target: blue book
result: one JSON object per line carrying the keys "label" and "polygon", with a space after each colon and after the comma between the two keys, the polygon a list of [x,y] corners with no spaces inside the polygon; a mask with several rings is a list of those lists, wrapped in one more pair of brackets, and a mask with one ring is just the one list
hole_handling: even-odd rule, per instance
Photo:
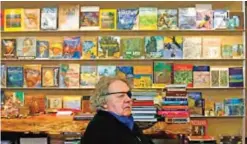
{"label": "blue book", "polygon": [[16,67],[12,66],[14,67],[7,67],[7,87],[23,87],[23,67]]}
{"label": "blue book", "polygon": [[63,57],[67,59],[79,59],[81,58],[82,50],[80,42],[80,37],[66,37],[64,38],[63,51]]}
{"label": "blue book", "polygon": [[133,66],[117,66],[117,70],[116,68],[117,72],[117,76],[127,79],[131,84],[133,84],[133,80],[134,76],[133,71]]}
{"label": "blue book", "polygon": [[118,23],[117,28],[120,30],[137,30],[138,28],[138,23],[139,25],[138,19],[139,9],[118,9],[117,11],[118,15],[117,20],[117,25]]}
{"label": "blue book", "polygon": [[241,98],[232,98],[228,99],[225,99],[224,101],[225,111],[225,115],[228,116],[243,116],[244,114],[244,100]]}
{"label": "blue book", "polygon": [[229,87],[243,87],[243,83],[244,79],[243,78],[243,68],[241,67],[230,67],[229,70]]}
{"label": "blue book", "polygon": [[183,57],[183,37],[181,36],[165,36],[164,39],[164,45],[163,58],[168,59],[182,59]]}
{"label": "blue book", "polygon": [[189,92],[187,93],[188,95],[188,101],[189,111],[191,115],[203,115],[203,111],[204,103],[202,96],[202,93],[200,92]]}

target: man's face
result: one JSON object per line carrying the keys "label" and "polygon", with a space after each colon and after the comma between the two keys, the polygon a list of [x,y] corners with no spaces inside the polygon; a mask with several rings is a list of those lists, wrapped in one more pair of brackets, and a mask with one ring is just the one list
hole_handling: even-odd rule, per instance
{"label": "man's face", "polygon": [[127,84],[119,80],[116,80],[109,85],[108,92],[109,93],[123,92],[124,93],[111,94],[106,97],[107,101],[106,106],[107,104],[107,110],[115,113],[121,116],[129,116],[131,115],[132,101],[130,97],[126,94],[130,89]]}

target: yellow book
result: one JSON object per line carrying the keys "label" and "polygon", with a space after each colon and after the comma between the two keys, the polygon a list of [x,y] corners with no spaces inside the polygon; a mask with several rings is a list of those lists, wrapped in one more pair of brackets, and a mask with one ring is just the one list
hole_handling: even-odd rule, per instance
{"label": "yellow book", "polygon": [[81,110],[81,100],[82,96],[76,95],[72,95],[68,96],[63,96],[63,108],[74,109]]}
{"label": "yellow book", "polygon": [[100,9],[100,20],[99,22],[100,26],[100,30],[116,30],[117,11],[116,9]]}
{"label": "yellow book", "polygon": [[23,31],[24,29],[24,18],[23,9],[19,8],[21,9],[5,9],[4,12],[4,20],[5,18],[4,25],[4,30],[7,31]]}

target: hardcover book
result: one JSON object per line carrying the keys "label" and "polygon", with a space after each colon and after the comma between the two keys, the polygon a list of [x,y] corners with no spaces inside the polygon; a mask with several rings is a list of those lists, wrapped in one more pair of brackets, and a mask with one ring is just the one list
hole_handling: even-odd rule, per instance
{"label": "hardcover book", "polygon": [[243,116],[244,114],[244,100],[241,98],[228,98],[230,99],[225,99],[224,101],[224,105],[225,109],[224,109],[226,117],[227,116]]}
{"label": "hardcover book", "polygon": [[244,86],[244,82],[243,69],[242,67],[230,67],[229,70],[229,87],[242,87]]}
{"label": "hardcover book", "polygon": [[172,83],[172,63],[168,63],[160,61],[154,61],[154,70],[153,68],[154,76],[154,83],[170,84]]}
{"label": "hardcover book", "polygon": [[207,120],[192,120],[190,121],[192,126],[192,131],[191,136],[198,136],[198,137],[202,136],[206,136],[207,134],[207,129],[208,125]]}
{"label": "hardcover book", "polygon": [[27,31],[36,31],[40,30],[40,9],[24,9],[24,29]]}
{"label": "hardcover book", "polygon": [[121,37],[121,54],[122,58],[127,59],[143,58],[143,52],[144,54],[143,46],[144,48],[143,43],[143,38],[141,37]]}
{"label": "hardcover book", "polygon": [[222,58],[226,58],[227,59],[232,58],[233,54],[233,49],[232,45],[227,44],[223,44],[225,45],[222,45],[222,51],[221,49],[222,53],[221,57],[222,55]]}
{"label": "hardcover book", "polygon": [[213,37],[215,38],[208,37],[204,37],[203,40],[203,58],[215,59],[220,58],[221,58],[221,39],[219,38]]}
{"label": "hardcover book", "polygon": [[162,58],[163,56],[164,47],[163,40],[164,40],[163,36],[146,36],[144,40],[145,40],[145,48],[146,58]]}
{"label": "hardcover book", "polygon": [[49,58],[54,59],[61,59],[63,55],[63,43],[62,42],[58,42],[54,41],[55,42],[52,42],[49,48]]}
{"label": "hardcover book", "polygon": [[209,88],[210,86],[210,66],[193,66],[193,87],[198,88]]}
{"label": "hardcover book", "polygon": [[191,116],[200,116],[204,115],[203,110],[204,106],[202,97],[202,93],[200,92],[188,92],[188,100],[189,112]]}
{"label": "hardcover book", "polygon": [[78,64],[61,64],[60,67],[60,72],[59,70],[60,75],[59,80],[59,87],[62,88],[79,88],[80,70],[80,65]]}
{"label": "hardcover book", "polygon": [[148,88],[152,87],[153,81],[153,73],[152,66],[134,66],[134,88]]}
{"label": "hardcover book", "polygon": [[202,48],[202,37],[184,37],[183,46],[183,58],[186,59],[199,59],[201,58]]}
{"label": "hardcover book", "polygon": [[199,29],[207,30],[212,29],[213,25],[213,17],[212,4],[196,4],[196,28]]}
{"label": "hardcover book", "polygon": [[120,37],[118,36],[99,36],[98,43],[98,57],[101,58],[119,58],[120,56]]}
{"label": "hardcover book", "polygon": [[183,37],[181,36],[164,36],[164,46],[163,57],[166,59],[179,59],[183,58]]}
{"label": "hardcover book", "polygon": [[98,38],[96,37],[90,37],[84,36],[84,38],[83,36],[81,40],[82,46],[82,58],[85,59],[96,59],[97,57],[97,51],[98,45],[97,47],[98,42]]}
{"label": "hardcover book", "polygon": [[2,55],[2,58],[5,59],[15,59],[16,57],[16,39],[2,39],[2,53],[1,51]]}
{"label": "hardcover book", "polygon": [[179,28],[182,29],[196,29],[196,9],[192,7],[187,7],[189,8],[179,8]]}
{"label": "hardcover book", "polygon": [[175,64],[173,65],[174,75],[173,73],[174,84],[186,84],[188,88],[189,87],[193,87],[193,74],[192,69],[193,71],[193,65],[191,64]]}
{"label": "hardcover book", "polygon": [[49,41],[41,41],[37,40],[37,44],[36,55],[36,59],[48,59],[49,57]]}
{"label": "hardcover book", "polygon": [[232,57],[235,58],[243,58],[244,56],[244,49],[243,44],[233,44],[232,47]]}
{"label": "hardcover book", "polygon": [[97,78],[97,66],[91,66],[81,65],[80,68],[80,87],[85,88],[94,88],[96,84],[98,79]]}
{"label": "hardcover book", "polygon": [[44,8],[41,8],[41,26],[40,26],[42,30],[55,30],[57,29],[58,13],[58,8],[54,7],[48,7]]}
{"label": "hardcover book", "polygon": [[24,65],[24,87],[38,88],[41,87],[41,65]]}
{"label": "hardcover book", "polygon": [[138,30],[139,28],[139,9],[118,9],[117,12],[118,16],[117,14],[117,28],[120,30]]}
{"label": "hardcover book", "polygon": [[36,38],[34,37],[18,37],[17,40],[17,57],[29,57],[34,58],[36,55]]}
{"label": "hardcover book", "polygon": [[4,31],[22,31],[24,28],[24,22],[23,9],[5,9],[4,12]]}
{"label": "hardcover book", "polygon": [[117,14],[117,10],[115,9],[100,9],[100,29],[103,30],[116,30],[116,29],[117,25],[116,27]]}
{"label": "hardcover book", "polygon": [[63,105],[63,100],[62,96],[56,95],[47,95],[46,98],[46,107],[48,110],[52,110],[61,109]]}
{"label": "hardcover book", "polygon": [[82,6],[80,9],[80,30],[99,30],[99,14],[100,8],[97,6]]}
{"label": "hardcover book", "polygon": [[99,65],[98,68],[97,72],[98,70],[98,79],[99,79],[104,76],[116,76],[116,66],[108,65]]}
{"label": "hardcover book", "polygon": [[127,79],[132,86],[133,84],[134,75],[133,72],[133,66],[117,66],[116,70],[116,74],[119,78],[120,77],[124,79]]}
{"label": "hardcover book", "polygon": [[213,15],[214,19],[213,20],[213,28],[216,29],[226,29],[227,27],[228,14],[227,10],[214,10]]}
{"label": "hardcover book", "polygon": [[158,30],[172,29],[171,30],[177,29],[178,23],[178,13],[177,9],[158,9],[158,20],[157,24],[158,26]]}
{"label": "hardcover book", "polygon": [[81,46],[80,37],[64,37],[63,52],[63,57],[66,59],[79,59],[81,58],[82,50]]}
{"label": "hardcover book", "polygon": [[80,9],[79,5],[71,4],[61,4],[63,5],[59,5],[59,30],[78,30],[79,28],[79,19]]}
{"label": "hardcover book", "polygon": [[63,108],[75,109],[76,110],[81,110],[81,98],[83,97],[75,95],[71,95],[69,96],[64,96],[63,99]]}
{"label": "hardcover book", "polygon": [[7,67],[7,87],[23,87],[23,81],[24,83],[23,76],[23,67],[11,66],[12,67]]}
{"label": "hardcover book", "polygon": [[42,87],[58,87],[59,85],[59,67],[54,66],[44,67],[43,65],[42,70]]}
{"label": "hardcover book", "polygon": [[139,10],[139,29],[142,30],[157,30],[157,8],[155,7],[140,7]]}

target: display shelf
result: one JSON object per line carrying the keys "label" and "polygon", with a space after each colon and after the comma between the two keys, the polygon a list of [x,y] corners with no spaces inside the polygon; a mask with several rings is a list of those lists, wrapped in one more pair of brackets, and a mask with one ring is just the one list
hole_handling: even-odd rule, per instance
{"label": "display shelf", "polygon": [[222,119],[227,118],[225,119],[230,118],[244,118],[244,116],[190,116],[190,118],[195,119],[199,118],[206,119],[218,119],[218,118]]}

